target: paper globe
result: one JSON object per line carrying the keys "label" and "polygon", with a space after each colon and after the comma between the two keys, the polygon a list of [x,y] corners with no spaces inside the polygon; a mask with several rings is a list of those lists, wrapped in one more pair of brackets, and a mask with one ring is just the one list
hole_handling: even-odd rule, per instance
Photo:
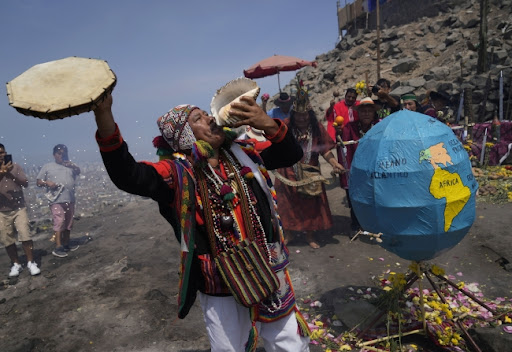
{"label": "paper globe", "polygon": [[475,195],[478,185],[473,176],[467,152],[449,127],[434,118],[415,112],[402,110],[387,117],[373,127],[369,131],[360,141],[351,166],[350,175],[350,198],[355,213],[363,229],[375,233],[383,232],[381,246],[405,259],[418,261],[431,259],[453,247],[465,237],[475,219]]}

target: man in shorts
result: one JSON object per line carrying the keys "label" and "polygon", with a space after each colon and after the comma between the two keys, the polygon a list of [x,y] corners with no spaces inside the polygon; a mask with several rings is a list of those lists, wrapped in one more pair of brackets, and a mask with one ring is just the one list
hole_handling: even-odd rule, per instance
{"label": "man in shorts", "polygon": [[4,145],[0,143],[0,241],[4,246],[12,264],[8,277],[17,277],[23,269],[19,261],[17,250],[15,233],[18,233],[18,239],[21,243],[27,258],[27,267],[30,271],[31,275],[37,275],[41,273],[33,257],[33,242],[30,235],[28,216],[22,188],[28,186],[28,180],[22,168],[11,160],[6,160],[7,155]]}
{"label": "man in shorts", "polygon": [[72,227],[75,205],[75,184],[76,178],[80,173],[80,168],[68,160],[68,148],[62,144],[57,144],[53,150],[53,154],[55,161],[44,165],[37,176],[37,186],[47,188],[47,198],[48,198],[53,220],[53,226],[56,248],[51,252],[54,256],[62,258],[68,256],[68,252],[76,250],[80,246],[70,244],[70,235]]}

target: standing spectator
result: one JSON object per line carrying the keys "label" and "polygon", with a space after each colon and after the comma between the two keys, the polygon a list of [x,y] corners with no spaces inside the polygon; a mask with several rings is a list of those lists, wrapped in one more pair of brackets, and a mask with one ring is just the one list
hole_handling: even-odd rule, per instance
{"label": "standing spectator", "polygon": [[53,220],[53,225],[56,247],[51,254],[57,257],[68,257],[68,252],[76,250],[80,246],[70,244],[70,233],[72,228],[75,205],[75,184],[76,178],[80,173],[80,168],[68,160],[68,148],[62,144],[57,144],[53,150],[53,154],[55,161],[44,165],[37,176],[37,185],[40,187],[46,187],[48,191],[48,197]]}
{"label": "standing spectator", "polygon": [[294,98],[289,96],[286,92],[281,92],[279,98],[275,99],[273,103],[277,106],[266,113],[271,117],[283,120],[286,118],[290,117],[291,107],[294,101]]}
{"label": "standing spectator", "polygon": [[403,109],[412,111],[419,112],[420,108],[416,95],[412,94],[413,93],[410,93],[402,95],[401,100],[402,105]]}
{"label": "standing spectator", "polygon": [[377,99],[373,100],[374,102],[379,108],[377,112],[377,116],[382,119],[399,110],[400,110],[400,101],[399,97],[390,94],[391,89],[391,85],[389,80],[382,78],[377,81],[376,85],[372,87],[372,93],[376,95]]}
{"label": "standing spectator", "polygon": [[[365,135],[379,120],[377,115],[378,107],[370,97],[361,100],[360,103],[356,108],[359,113],[359,121],[349,122],[342,131],[342,139],[344,142],[351,141],[357,141]],[[348,169],[346,173],[340,175],[340,179],[341,187],[346,190],[346,195],[351,217],[351,227],[352,231],[356,231],[360,229],[360,225],[352,208],[349,196],[349,189],[348,174],[358,143],[346,145],[347,150],[346,159]],[[338,152],[338,158],[341,163],[342,156]]]}
{"label": "standing spectator", "polygon": [[343,121],[343,128],[348,122],[357,121],[358,119],[358,114],[354,108],[360,103],[357,99],[357,93],[355,89],[349,88],[346,92],[344,100],[336,103],[334,99],[330,101],[330,106],[327,110],[325,116],[327,123],[327,132],[334,141],[336,137],[336,131],[333,125],[333,123],[337,116],[342,116],[344,120]]}
{"label": "standing spectator", "polygon": [[30,235],[28,216],[22,188],[28,186],[28,180],[23,170],[18,164],[6,159],[7,154],[4,145],[0,143],[0,238],[1,242],[4,246],[12,264],[8,277],[16,277],[20,274],[22,267],[19,261],[15,239],[15,231],[18,235],[18,239],[21,243],[27,258],[27,267],[29,268],[31,275],[37,275],[41,272],[33,258],[33,242]]}
{"label": "standing spectator", "polygon": [[447,116],[444,112],[444,110],[450,102],[450,96],[443,92],[432,91],[427,94],[426,100],[424,105],[422,105],[421,112],[425,114],[435,118],[443,122],[447,122]]}
{"label": "standing spectator", "polygon": [[[314,196],[306,196],[300,193],[297,187],[287,185],[278,179],[276,179],[275,185],[283,227],[286,231],[285,244],[293,239],[293,231],[304,232],[308,243],[314,249],[321,248],[315,237],[315,231],[329,230],[332,226],[332,218],[324,184],[322,183],[321,193]],[[314,112],[309,104],[308,93],[303,87],[299,87],[296,100],[292,108],[291,115],[285,122],[302,148],[304,157],[299,162],[319,168],[319,157],[322,156],[331,166],[335,173],[341,173],[343,169],[334,156],[331,150],[335,148],[335,143],[328,135],[323,125],[318,121]],[[291,167],[278,169],[279,174],[293,182],[300,181],[300,174],[299,165],[295,164]]]}

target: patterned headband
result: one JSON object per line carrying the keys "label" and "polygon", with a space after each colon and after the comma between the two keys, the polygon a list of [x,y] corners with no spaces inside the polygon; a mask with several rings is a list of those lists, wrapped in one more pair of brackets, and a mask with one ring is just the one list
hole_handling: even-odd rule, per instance
{"label": "patterned headband", "polygon": [[187,151],[191,150],[196,139],[188,122],[188,118],[192,111],[198,107],[186,104],[177,106],[162,116],[157,119],[157,124],[163,137],[172,148],[176,151]]}

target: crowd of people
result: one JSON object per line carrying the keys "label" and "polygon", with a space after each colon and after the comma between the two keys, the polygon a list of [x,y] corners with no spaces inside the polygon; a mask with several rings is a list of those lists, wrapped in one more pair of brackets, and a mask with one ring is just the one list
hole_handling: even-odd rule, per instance
{"label": "crowd of people", "polygon": [[[300,162],[289,168],[279,170],[275,184],[285,235],[285,244],[295,238],[295,234],[300,233],[304,234],[307,243],[317,250],[320,246],[315,239],[315,232],[328,230],[333,226],[324,184],[320,182],[315,183],[320,189],[315,195],[301,193],[305,177],[311,177],[311,173],[304,176],[301,172],[304,163],[314,167],[319,167],[319,154],[333,167],[332,173],[339,175],[341,189],[345,189],[347,204],[350,209],[351,229],[353,234],[362,229],[351,206],[348,177],[351,164],[359,141],[371,127],[394,112],[404,109],[428,115],[444,122],[446,117],[445,110],[451,98],[445,93],[433,91],[428,93],[422,105],[414,93],[405,94],[400,97],[391,94],[391,81],[381,77],[372,88],[368,86],[362,99],[358,101],[358,91],[354,88],[347,88],[343,99],[336,101],[340,94],[336,90],[325,113],[326,129],[318,120],[309,102],[307,89],[298,84],[296,97],[283,92],[274,101],[275,106],[268,114],[283,120],[292,130],[303,150],[304,156]],[[262,108],[266,109],[268,98],[262,98]],[[261,144],[265,139],[249,140]],[[337,157],[331,152],[334,148],[337,152]],[[242,134],[241,139],[249,137]],[[345,148],[340,147],[342,141]]]}
{"label": "crowd of people", "polygon": [[[97,127],[96,139],[109,176],[117,187],[127,192],[151,198],[158,203],[161,215],[171,224],[181,249],[178,306],[178,318],[185,318],[198,296],[213,351],[255,351],[258,336],[262,337],[267,351],[309,351],[309,329],[297,306],[288,267],[289,263],[287,244],[301,234],[312,249],[320,249],[318,236],[333,225],[323,177],[320,171],[320,156],[329,164],[333,175],[338,175],[350,207],[348,173],[359,139],[381,120],[401,108],[421,112],[438,118],[447,101],[441,93],[433,92],[425,104],[421,106],[413,93],[398,97],[390,94],[391,86],[388,80],[381,78],[371,90],[376,98],[364,97],[359,101],[356,89],[348,88],[342,101],[336,101],[337,93],[326,111],[326,128],[318,119],[310,102],[308,89],[299,81],[295,97],[281,91],[272,110],[266,111],[268,95],[264,97],[261,108],[250,96],[231,106],[230,114],[239,118],[232,128],[242,128],[242,136],[217,125],[214,118],[195,105],[178,105],[156,119],[161,135],[152,140],[161,159],[156,162],[137,162],[130,153],[112,113],[113,98],[109,93],[94,111]],[[19,276],[22,268],[17,252],[15,233],[27,257],[27,267],[32,275],[40,274],[40,270],[33,257],[33,243],[31,239],[22,188],[27,186],[28,181],[21,167],[8,158],[4,146],[0,144],[0,238],[12,262],[9,277]],[[53,220],[54,257],[62,258],[79,247],[70,240],[75,204],[74,184],[81,169],[69,161],[67,146],[60,144],[53,149],[54,162],[44,165],[37,176],[37,186],[45,188]],[[262,259],[254,268],[260,272],[268,269],[278,281],[278,288],[249,306],[243,304],[220,266],[220,258],[227,253],[242,253],[245,243],[256,243]],[[361,229],[355,213],[351,210],[351,228],[355,231]],[[275,184],[267,171],[275,171]],[[340,147],[339,140],[347,142],[346,149]]]}

